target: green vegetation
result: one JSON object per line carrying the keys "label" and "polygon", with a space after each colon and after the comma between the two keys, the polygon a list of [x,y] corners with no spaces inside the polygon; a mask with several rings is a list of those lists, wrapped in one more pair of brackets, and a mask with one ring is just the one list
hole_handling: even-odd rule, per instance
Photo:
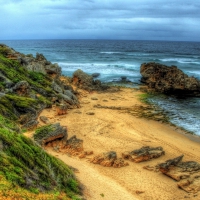
{"label": "green vegetation", "polygon": [[26,70],[23,66],[21,66],[19,62],[14,60],[9,60],[11,59],[5,58],[0,52],[0,73],[1,73],[10,80],[14,83],[16,83],[20,81],[27,81],[33,88],[36,92],[41,91],[46,94],[49,95],[52,93],[54,93],[52,89],[51,88],[51,81],[49,77],[38,72],[30,72]]}
{"label": "green vegetation", "polygon": [[147,93],[143,93],[138,95],[139,96],[139,100],[144,103],[147,104],[151,104],[149,100],[150,97],[151,99],[152,95],[153,94]]}
{"label": "green vegetation", "polygon": [[52,124],[48,125],[46,125],[36,129],[34,136],[34,140],[37,141],[39,141],[45,137],[50,133],[48,132],[52,132],[53,130]]}
{"label": "green vegetation", "polygon": [[[22,135],[17,120],[25,118],[32,114],[34,115],[44,107],[49,107],[52,105],[51,100],[51,96],[56,94],[51,87],[52,82],[51,78],[40,73],[27,71],[18,61],[4,57],[13,51],[5,46],[0,45],[0,92],[2,92],[0,95],[0,199],[40,199],[49,200],[64,199],[68,200],[71,199],[78,200],[77,196],[80,193],[77,180],[76,179],[70,168],[61,161],[47,154],[43,149],[30,139]],[[14,93],[9,89],[20,81],[27,81],[31,87],[30,95],[26,96],[20,96]],[[5,86],[10,84],[10,88]]]}
{"label": "green vegetation", "polygon": [[32,140],[26,137],[11,130],[16,126],[12,121],[8,120],[2,116],[0,116],[0,174],[4,176],[14,187],[19,186],[27,189],[34,193],[53,191],[60,191],[67,192],[68,196],[72,197],[79,192],[78,184],[72,172],[64,163],[49,155],[40,147],[35,144]]}

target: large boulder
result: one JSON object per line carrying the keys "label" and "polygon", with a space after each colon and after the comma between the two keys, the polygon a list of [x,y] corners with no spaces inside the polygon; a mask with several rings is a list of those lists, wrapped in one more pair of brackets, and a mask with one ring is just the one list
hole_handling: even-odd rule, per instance
{"label": "large boulder", "polygon": [[107,88],[100,83],[102,82],[98,80],[94,80],[93,76],[89,75],[82,71],[82,70],[79,69],[75,71],[73,75],[72,81],[74,85],[78,86],[78,87],[89,91],[98,90],[103,90]]}
{"label": "large boulder", "polygon": [[155,91],[171,95],[182,96],[196,96],[200,97],[200,81],[193,77],[189,77],[189,76],[185,74],[179,69],[175,66],[173,66],[169,67],[158,63],[143,63],[140,68],[140,72],[142,76],[141,82],[146,84],[149,88],[154,89]]}

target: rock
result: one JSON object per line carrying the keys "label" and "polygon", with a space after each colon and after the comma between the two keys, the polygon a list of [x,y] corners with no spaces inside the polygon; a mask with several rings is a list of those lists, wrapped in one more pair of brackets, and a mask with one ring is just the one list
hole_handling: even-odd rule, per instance
{"label": "rock", "polygon": [[53,78],[57,79],[61,74],[61,68],[57,65],[59,64],[52,64],[51,62],[47,61],[43,54],[36,53],[36,58],[33,57],[28,55],[26,56],[19,54],[18,59],[23,66],[29,71],[39,72],[43,74],[47,74]]}
{"label": "rock", "polygon": [[57,115],[62,115],[67,114],[67,110],[68,108],[66,104],[61,104],[57,106],[56,107],[56,111]]}
{"label": "rock", "polygon": [[88,112],[85,114],[90,115],[95,115],[95,113],[93,112]]}
{"label": "rock", "polygon": [[184,155],[182,155],[173,159],[168,160],[164,163],[159,164],[160,171],[163,173],[165,173],[169,171],[169,167],[171,166],[175,166],[179,164],[178,163],[182,161]]}
{"label": "rock", "polygon": [[124,160],[121,158],[117,158],[117,156],[116,152],[112,151],[109,152],[105,153],[104,153],[96,156],[91,159],[90,162],[95,164],[99,164],[105,167],[114,167],[119,168],[125,166],[129,165],[127,164],[129,163],[124,163]]}
{"label": "rock", "polygon": [[94,97],[92,97],[91,100],[98,100],[98,98]]}
{"label": "rock", "polygon": [[182,71],[175,66],[173,66],[169,67],[158,63],[143,63],[140,68],[140,72],[142,76],[141,82],[145,83],[149,88],[159,92],[171,95],[181,96],[185,97],[190,96],[196,96],[200,97],[200,81],[193,77],[190,77],[182,72]]}
{"label": "rock", "polygon": [[27,123],[26,123],[20,128],[24,129],[28,129],[28,130],[36,128],[39,122],[34,118],[33,119],[29,119]]}
{"label": "rock", "polygon": [[158,166],[160,171],[164,174],[179,182],[177,185],[178,185],[178,187],[190,193],[196,193],[200,191],[200,164],[194,161],[192,161],[182,162],[183,156],[183,155],[180,156],[173,159],[168,160],[164,163],[159,164]]}
{"label": "rock", "polygon": [[15,92],[17,95],[22,96],[29,96],[30,94],[31,89],[28,82],[26,81],[22,81],[18,82],[12,89],[14,93]]}
{"label": "rock", "polygon": [[121,76],[121,82],[126,82],[127,81],[127,77],[125,76]]}
{"label": "rock", "polygon": [[94,78],[96,78],[100,76],[100,73],[93,73],[92,76]]}
{"label": "rock", "polygon": [[49,142],[51,142],[58,139],[62,139],[66,140],[68,135],[67,136],[67,131],[66,127],[61,126],[59,123],[55,123],[57,124],[52,124],[43,126],[37,129],[36,130],[33,136],[35,141],[42,145],[46,145]]}
{"label": "rock", "polygon": [[49,119],[45,116],[40,116],[40,119],[43,123],[48,124],[50,123]]}
{"label": "rock", "polygon": [[89,91],[98,90],[103,90],[107,89],[107,87],[102,85],[101,83],[102,82],[98,80],[94,80],[92,76],[87,74],[81,70],[80,69],[76,71],[75,71],[73,75],[72,81],[74,85],[78,86],[78,87]]}
{"label": "rock", "polygon": [[153,147],[146,146],[136,150],[130,152],[126,152],[122,154],[122,156],[124,159],[128,159],[129,160],[137,163],[140,162],[146,161],[154,158],[157,158],[165,154],[165,153],[162,147],[157,147],[153,148]]}
{"label": "rock", "polygon": [[177,185],[178,185],[178,187],[189,193],[196,193],[200,191],[200,173],[194,173],[196,174],[190,175],[190,178],[181,180]]}
{"label": "rock", "polygon": [[172,178],[177,181],[180,181],[182,179],[188,178],[190,175],[191,174],[199,171],[200,173],[200,164],[196,162],[192,161],[184,162],[182,162],[183,155],[182,155],[178,157],[170,160],[168,160],[164,163],[159,164],[159,170],[166,175]]}
{"label": "rock", "polygon": [[77,138],[76,135],[74,135],[68,140],[67,140],[64,148],[70,150],[71,154],[73,152],[79,152],[83,151],[83,140]]}
{"label": "rock", "polygon": [[64,95],[68,96],[74,104],[77,104],[75,105],[79,104],[78,97],[77,99],[76,94],[75,96],[71,90],[65,90],[64,93]]}
{"label": "rock", "polygon": [[56,63],[54,64],[45,65],[44,67],[47,74],[56,79],[61,75],[61,67],[58,67],[60,66]]}
{"label": "rock", "polygon": [[63,91],[61,87],[56,83],[53,81],[51,86],[54,91],[58,93],[63,93]]}

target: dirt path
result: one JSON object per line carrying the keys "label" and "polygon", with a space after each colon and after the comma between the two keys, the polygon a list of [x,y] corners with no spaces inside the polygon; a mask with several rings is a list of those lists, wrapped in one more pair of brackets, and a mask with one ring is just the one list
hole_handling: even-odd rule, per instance
{"label": "dirt path", "polygon": [[[182,190],[178,189],[176,182],[169,178],[158,172],[154,172],[143,169],[143,166],[149,165],[152,166],[178,156],[184,154],[184,160],[192,160],[200,162],[200,153],[199,155],[200,144],[192,141],[183,135],[178,133],[175,129],[166,125],[150,120],[135,117],[122,109],[110,109],[111,106],[125,108],[132,108],[136,105],[141,105],[138,99],[139,91],[132,89],[123,89],[116,93],[83,93],[81,100],[81,108],[77,109],[69,110],[68,114],[60,117],[55,115],[55,109],[47,109],[42,112],[41,115],[48,117],[52,123],[59,122],[62,126],[67,126],[69,137],[75,135],[84,141],[84,149],[94,151],[94,155],[110,151],[116,151],[118,156],[121,157],[121,153],[140,148],[143,146],[151,146],[153,147],[162,146],[167,154],[157,159],[141,163],[135,163],[129,162],[129,166],[121,168],[114,168],[104,167],[90,163],[87,159],[79,159],[76,157],[70,157],[65,154],[57,153],[48,147],[48,152],[64,161],[64,162],[80,171],[76,175],[85,187],[84,197],[89,200],[98,200],[102,199],[109,200],[132,200],[136,199],[149,200],[179,200],[187,198],[192,199],[197,199],[199,198],[188,194]],[[108,106],[110,108],[96,108],[94,105]],[[41,121],[39,125],[43,125]]]}

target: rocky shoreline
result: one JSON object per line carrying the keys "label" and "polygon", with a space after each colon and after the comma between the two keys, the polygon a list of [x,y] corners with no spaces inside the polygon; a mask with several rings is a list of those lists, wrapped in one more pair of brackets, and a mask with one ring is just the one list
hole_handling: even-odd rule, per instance
{"label": "rocky shoreline", "polygon": [[[137,99],[143,94],[136,89],[113,87],[103,84],[98,80],[80,70],[75,71],[72,78],[61,76],[61,68],[56,64],[52,64],[41,54],[37,54],[35,58],[31,55],[24,55],[4,45],[0,45],[1,58],[0,63],[0,115],[15,123],[15,127],[10,127],[6,129],[20,133],[24,130],[24,135],[31,138],[39,146],[55,156],[55,154],[67,164],[70,157],[75,165],[70,167],[75,173],[77,165],[81,167],[81,163],[88,166],[88,170],[98,169],[102,181],[106,175],[113,178],[114,183],[121,184],[120,190],[125,194],[120,194],[122,199],[153,199],[161,194],[161,199],[172,199],[171,192],[165,191],[166,185],[170,185],[170,189],[177,192],[175,198],[181,199],[184,195],[183,191],[177,190],[177,186],[188,193],[185,198],[198,198],[200,187],[199,182],[200,158],[197,154],[198,145],[177,134],[177,132],[160,123],[168,121],[167,116],[156,106],[144,104]],[[168,94],[174,94],[190,96],[199,96],[200,83],[196,79],[188,77],[175,67],[169,68],[169,75],[166,66],[151,63],[141,65],[142,80],[151,89]],[[62,187],[69,187],[72,193],[80,196],[72,199],[81,199],[81,192],[77,188],[78,183],[73,174],[69,175],[71,183],[66,183],[64,179],[56,178],[53,171],[50,178],[56,181],[47,186],[38,184],[38,192],[43,192],[52,188],[62,180]],[[101,199],[103,193],[98,194],[90,192],[90,187],[94,188],[94,179],[90,182],[77,175],[83,184],[87,184],[82,196],[88,199]],[[150,171],[160,172],[178,181],[176,185],[158,175],[152,175]],[[159,186],[162,191],[157,190],[152,193],[152,181],[155,177],[158,182],[165,182]],[[1,135],[0,141],[2,145],[3,152],[7,152],[7,140]],[[114,189],[112,194],[105,187],[106,198],[111,200],[116,198]],[[35,183],[30,176],[25,175],[30,180],[25,183],[25,188],[30,188]],[[100,168],[103,167],[121,168],[125,176],[121,176],[121,171],[114,171]],[[146,162],[152,165],[135,165],[140,162]],[[50,170],[51,164],[49,160],[46,169]],[[180,81],[173,83],[176,77],[180,77]],[[188,161],[192,154],[195,161]],[[184,152],[187,161],[182,160]],[[186,149],[182,147],[184,143],[188,145]],[[145,184],[140,183],[144,178]],[[103,188],[97,189],[99,193]],[[108,184],[108,189],[113,186]],[[126,167],[129,171],[123,171]],[[39,174],[39,170],[33,169]],[[130,177],[134,177],[134,183]],[[158,188],[158,183],[154,183]],[[98,195],[94,197],[89,195]]]}

